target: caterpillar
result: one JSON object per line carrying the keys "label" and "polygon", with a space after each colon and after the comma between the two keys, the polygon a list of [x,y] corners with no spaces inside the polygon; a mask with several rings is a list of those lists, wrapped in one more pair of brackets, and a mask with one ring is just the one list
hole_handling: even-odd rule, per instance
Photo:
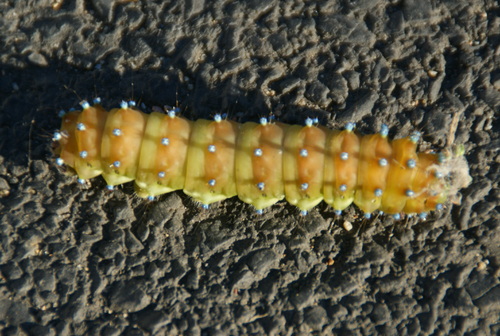
{"label": "caterpillar", "polygon": [[122,102],[121,107],[106,111],[97,100],[93,106],[84,100],[80,111],[72,111],[62,116],[61,129],[55,132],[53,140],[57,142],[57,165],[65,164],[75,170],[81,183],[99,175],[103,176],[109,188],[135,180],[135,191],[141,197],[152,199],[156,196],[180,189],[207,208],[210,204],[235,196],[254,207],[258,213],[284,198],[304,214],[324,200],[338,215],[354,202],[368,219],[375,211],[392,215],[399,220],[402,214],[417,215],[424,220],[429,211],[440,210],[449,196],[463,186],[454,182],[454,172],[468,168],[463,155],[430,152],[416,153],[420,132],[415,132],[409,137],[389,141],[388,136],[389,129],[385,124],[377,134],[357,135],[354,123],[348,123],[343,130],[332,130],[319,125],[317,120],[307,118],[304,126],[283,124],[263,117],[259,123],[249,122],[241,124],[225,119],[219,113],[211,120],[190,121],[178,115],[178,109],[146,114],[140,111],[134,102]]}

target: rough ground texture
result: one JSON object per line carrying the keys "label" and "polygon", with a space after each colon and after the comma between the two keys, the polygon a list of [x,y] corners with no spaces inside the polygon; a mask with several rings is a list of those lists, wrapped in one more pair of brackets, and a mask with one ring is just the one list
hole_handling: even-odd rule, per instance
{"label": "rough ground texture", "polygon": [[[499,208],[500,10],[495,0],[392,1],[350,0],[341,1],[273,0],[228,1],[141,1],[67,0],[55,11],[49,1],[5,1],[0,2],[0,324],[2,335],[136,335],[149,334],[188,335],[289,335],[450,334],[491,335],[500,333],[500,237]],[[189,119],[207,118],[224,111],[235,121],[255,121],[272,113],[284,123],[302,123],[307,116],[317,116],[332,129],[352,120],[362,133],[372,133],[383,123],[389,124],[391,137],[405,136],[415,129],[423,131],[422,150],[464,143],[474,183],[462,191],[462,205],[451,204],[422,223],[412,218],[396,222],[383,216],[364,222],[354,206],[340,219],[323,203],[305,218],[284,201],[259,216],[235,197],[205,211],[179,191],[149,203],[136,198],[130,184],[109,193],[100,177],[84,187],[54,164],[50,135],[61,124],[56,112],[76,106],[81,99],[101,96],[106,107],[114,107],[123,99],[135,99],[148,107],[178,104]]]}

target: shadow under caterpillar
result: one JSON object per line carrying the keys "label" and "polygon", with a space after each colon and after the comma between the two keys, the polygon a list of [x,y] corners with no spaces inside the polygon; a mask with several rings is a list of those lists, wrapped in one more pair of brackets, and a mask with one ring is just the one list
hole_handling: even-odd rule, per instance
{"label": "shadow under caterpillar", "polygon": [[214,120],[190,121],[177,115],[177,109],[146,114],[137,109],[134,102],[124,103],[108,112],[98,103],[92,106],[83,101],[81,111],[72,111],[63,116],[61,129],[55,133],[57,164],[66,164],[75,170],[81,182],[102,174],[109,188],[134,180],[137,195],[154,200],[155,196],[181,189],[205,206],[237,195],[243,202],[253,205],[258,213],[284,198],[305,213],[323,200],[339,214],[352,203],[356,204],[368,218],[375,211],[391,214],[398,220],[402,214],[416,214],[425,219],[429,211],[441,209],[446,200],[469,182],[468,167],[462,154],[454,155],[447,153],[416,153],[420,134],[416,131],[410,137],[388,141],[388,127],[384,125],[378,134],[357,135],[351,122],[342,130],[333,130],[317,125],[317,121],[307,118],[305,126],[283,124],[262,118],[259,123],[249,122],[241,124],[215,116]]}

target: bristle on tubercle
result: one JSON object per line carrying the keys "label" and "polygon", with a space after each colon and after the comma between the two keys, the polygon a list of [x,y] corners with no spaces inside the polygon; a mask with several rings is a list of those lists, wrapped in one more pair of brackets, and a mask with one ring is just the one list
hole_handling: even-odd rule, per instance
{"label": "bristle on tubercle", "polygon": [[148,115],[140,111],[132,101],[122,103],[120,107],[107,112],[96,100],[93,105],[83,100],[81,111],[71,111],[62,115],[62,128],[54,133],[53,140],[56,144],[57,164],[72,167],[82,182],[102,174],[109,187],[135,180],[137,195],[152,201],[159,195],[177,190],[183,190],[206,208],[210,204],[234,196],[253,206],[259,215],[266,208],[283,199],[298,207],[302,215],[307,215],[310,210],[322,201],[331,206],[337,216],[354,202],[368,219],[387,213],[397,219],[405,215],[425,219],[430,211],[443,209],[443,202],[459,200],[459,190],[469,185],[471,181],[462,146],[439,153],[417,153],[416,148],[421,134],[417,132],[406,138],[390,141],[388,137],[389,129],[385,124],[378,133],[364,136],[356,133],[354,123],[348,123],[343,130],[330,130],[320,125],[317,119],[306,118],[304,126],[270,122],[264,118],[258,123],[249,122],[241,124],[228,120],[224,114],[217,113],[212,120],[190,121],[179,115],[179,109],[155,110]]}

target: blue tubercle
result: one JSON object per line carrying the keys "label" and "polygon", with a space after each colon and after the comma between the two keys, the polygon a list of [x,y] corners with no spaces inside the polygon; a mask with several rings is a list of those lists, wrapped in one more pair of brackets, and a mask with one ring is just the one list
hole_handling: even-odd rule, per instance
{"label": "blue tubercle", "polygon": [[351,122],[348,122],[345,126],[345,130],[349,132],[353,131],[354,127],[355,129],[356,124]]}
{"label": "blue tubercle", "polygon": [[86,130],[86,127],[84,123],[79,122],[79,123],[76,124],[76,128],[78,131],[82,131]]}
{"label": "blue tubercle", "polygon": [[388,133],[389,133],[389,129],[387,125],[386,124],[382,124],[381,128],[380,133],[382,137],[387,137]]}
{"label": "blue tubercle", "polygon": [[167,113],[170,118],[175,118],[176,116],[176,109],[171,109],[173,110],[169,110]]}
{"label": "blue tubercle", "polygon": [[80,104],[83,109],[86,109],[90,107],[90,104],[87,102],[89,101],[83,100]]}
{"label": "blue tubercle", "polygon": [[388,165],[388,163],[387,159],[383,158],[381,159],[380,159],[378,163],[379,163],[379,166],[384,167]]}
{"label": "blue tubercle", "polygon": [[415,143],[417,143],[419,140],[421,136],[421,133],[417,131],[415,131],[415,133],[414,131],[410,137],[410,140]]}

